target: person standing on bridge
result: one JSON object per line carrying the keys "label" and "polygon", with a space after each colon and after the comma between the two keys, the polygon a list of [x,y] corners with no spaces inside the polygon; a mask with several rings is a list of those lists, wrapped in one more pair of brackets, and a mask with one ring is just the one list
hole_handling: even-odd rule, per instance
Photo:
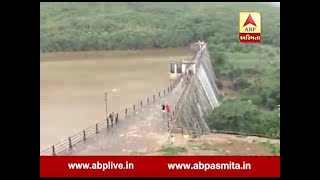
{"label": "person standing on bridge", "polygon": [[114,118],[112,113],[110,113],[109,116],[110,122],[111,120],[111,124],[113,127]]}
{"label": "person standing on bridge", "polygon": [[162,104],[162,110],[163,114],[165,114],[165,110],[166,108],[165,104]]}
{"label": "person standing on bridge", "polygon": [[174,144],[174,135],[172,133],[171,137],[170,141],[171,139],[171,144]]}
{"label": "person standing on bridge", "polygon": [[168,118],[170,115],[171,109],[168,103],[166,106],[166,111]]}
{"label": "person standing on bridge", "polygon": [[184,77],[183,78],[182,76],[180,81],[182,85],[184,82]]}
{"label": "person standing on bridge", "polygon": [[[112,114],[113,120],[116,120],[116,118],[117,118],[115,113],[113,111]],[[117,122],[118,121],[116,121],[116,122]]]}

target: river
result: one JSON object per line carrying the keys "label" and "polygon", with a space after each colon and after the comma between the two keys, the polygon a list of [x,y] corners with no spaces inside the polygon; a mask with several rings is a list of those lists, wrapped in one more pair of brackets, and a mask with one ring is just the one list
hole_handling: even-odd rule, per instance
{"label": "river", "polygon": [[52,53],[40,54],[40,148],[45,149],[58,142],[66,139],[70,136],[104,119],[105,117],[105,109],[104,92],[108,92],[108,112],[118,112],[128,107],[131,109],[133,104],[138,104],[141,100],[145,100],[148,95],[150,97],[168,86],[170,82],[168,74],[169,70],[169,61],[176,59],[190,57],[191,53],[188,48],[179,48],[177,49],[143,50],[137,51],[109,51],[87,52],[74,52]]}

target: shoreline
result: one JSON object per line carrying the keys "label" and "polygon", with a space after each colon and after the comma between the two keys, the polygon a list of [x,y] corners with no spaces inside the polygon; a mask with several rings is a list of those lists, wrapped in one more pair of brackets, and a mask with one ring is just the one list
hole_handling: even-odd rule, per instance
{"label": "shoreline", "polygon": [[140,55],[145,57],[148,56],[163,56],[178,55],[185,54],[187,58],[187,56],[192,55],[192,53],[188,47],[181,47],[177,48],[166,48],[152,49],[130,50],[110,50],[102,51],[104,50],[98,51],[76,51],[56,52],[44,53],[40,53],[40,61],[49,61],[54,59],[67,58],[73,58],[86,59],[90,58],[111,57],[120,57],[133,55],[138,56]]}

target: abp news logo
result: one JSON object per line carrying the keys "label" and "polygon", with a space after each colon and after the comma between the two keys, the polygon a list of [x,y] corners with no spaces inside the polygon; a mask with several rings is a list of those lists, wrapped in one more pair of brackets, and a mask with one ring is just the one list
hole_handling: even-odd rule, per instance
{"label": "abp news logo", "polygon": [[244,43],[261,43],[261,14],[258,12],[240,12],[239,17],[239,42]]}

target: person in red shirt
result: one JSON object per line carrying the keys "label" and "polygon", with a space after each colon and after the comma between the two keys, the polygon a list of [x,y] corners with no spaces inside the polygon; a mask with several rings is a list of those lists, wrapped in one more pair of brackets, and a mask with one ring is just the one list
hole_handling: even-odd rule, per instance
{"label": "person in red shirt", "polygon": [[171,109],[168,103],[166,106],[166,111],[168,118],[170,115]]}

